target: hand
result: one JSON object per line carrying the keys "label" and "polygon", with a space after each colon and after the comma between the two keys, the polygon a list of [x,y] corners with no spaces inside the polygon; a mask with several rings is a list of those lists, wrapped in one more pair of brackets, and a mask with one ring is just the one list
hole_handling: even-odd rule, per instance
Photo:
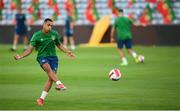
{"label": "hand", "polygon": [[17,60],[21,59],[21,56],[17,54],[17,55],[14,56],[14,59]]}
{"label": "hand", "polygon": [[75,59],[75,55],[70,51],[68,51],[67,54],[71,59]]}

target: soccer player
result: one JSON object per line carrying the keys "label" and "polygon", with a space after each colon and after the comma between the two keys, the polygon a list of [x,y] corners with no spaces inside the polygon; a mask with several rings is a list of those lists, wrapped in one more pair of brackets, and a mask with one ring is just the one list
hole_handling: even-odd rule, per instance
{"label": "soccer player", "polygon": [[60,42],[60,38],[58,34],[59,33],[52,29],[53,24],[53,20],[48,18],[47,17],[44,21],[42,30],[38,31],[34,33],[32,39],[31,37],[30,45],[26,51],[19,55],[20,54],[18,54],[13,57],[17,60],[19,60],[31,54],[34,48],[38,51],[37,58],[37,60],[44,71],[47,73],[48,77],[47,83],[46,83],[41,95],[39,99],[37,99],[37,104],[41,107],[44,103],[45,98],[50,90],[53,83],[54,81],[56,84],[56,89],[59,90],[65,90],[66,88],[57,76],[56,74],[58,66],[58,58],[57,58],[55,46],[62,51],[67,54],[70,58],[74,59],[75,57],[73,53],[69,50],[63,47],[63,46]]}
{"label": "soccer player", "polygon": [[66,48],[68,44],[69,41],[70,45],[70,49],[72,50],[75,50],[75,44],[73,35],[74,33],[74,24],[75,26],[74,19],[72,17],[68,16],[67,15],[67,19],[65,21],[65,33],[64,31],[65,35],[63,39],[63,43]]}
{"label": "soccer player", "polygon": [[14,35],[12,48],[9,50],[14,51],[18,50],[17,49],[17,45],[19,38],[19,37],[23,37],[24,46],[24,50],[26,50],[28,45],[27,29],[26,18],[25,14],[23,14],[20,6],[19,5],[18,12],[15,16],[16,23],[15,30],[15,34]]}
{"label": "soccer player", "polygon": [[123,16],[123,10],[117,8],[118,12],[118,16],[115,20],[114,24],[112,28],[110,38],[112,43],[114,40],[113,35],[114,37],[114,32],[116,29],[117,33],[117,45],[119,54],[122,60],[121,66],[127,66],[128,64],[128,62],[123,51],[123,47],[125,44],[125,46],[128,51],[128,53],[132,55],[137,63],[139,62],[137,56],[136,52],[132,49],[132,38],[131,27],[134,23],[134,25],[140,25],[136,22],[133,23],[129,18]]}

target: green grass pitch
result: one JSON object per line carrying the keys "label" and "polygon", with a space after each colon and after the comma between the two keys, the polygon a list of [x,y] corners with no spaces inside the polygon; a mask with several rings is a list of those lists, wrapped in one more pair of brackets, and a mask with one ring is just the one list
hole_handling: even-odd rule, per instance
{"label": "green grass pitch", "polygon": [[[36,54],[35,50],[30,56],[19,61],[15,61],[13,58],[14,53],[8,51],[11,45],[0,45],[0,109],[14,109],[18,110],[23,109],[35,109],[39,110],[44,109],[53,110],[53,109],[76,110],[115,110],[134,109],[157,110],[166,109],[171,110],[176,109],[180,109],[180,47],[154,47],[136,46],[135,48],[137,52],[145,56],[145,64],[136,64],[133,59],[133,58],[128,55],[129,65],[126,67],[120,67],[120,59],[117,51],[115,47],[93,48],[78,47],[76,51],[75,50],[76,59],[74,60],[69,59],[64,53],[60,52],[57,53],[59,57],[59,63],[58,76],[67,87],[68,89],[63,92],[59,92],[54,89],[55,85],[52,88],[43,107],[38,107],[36,104],[36,100],[40,95],[47,78],[47,76],[36,61]],[[122,78],[118,81],[111,81],[108,77],[108,72],[114,68],[119,68],[122,74]],[[18,52],[22,52],[22,47],[20,47]]]}

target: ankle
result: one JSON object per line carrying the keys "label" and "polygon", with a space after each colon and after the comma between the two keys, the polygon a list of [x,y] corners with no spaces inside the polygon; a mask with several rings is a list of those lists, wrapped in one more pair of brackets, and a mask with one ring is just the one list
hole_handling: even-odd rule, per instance
{"label": "ankle", "polygon": [[58,80],[57,82],[56,80],[56,85],[58,85],[62,84],[60,80]]}

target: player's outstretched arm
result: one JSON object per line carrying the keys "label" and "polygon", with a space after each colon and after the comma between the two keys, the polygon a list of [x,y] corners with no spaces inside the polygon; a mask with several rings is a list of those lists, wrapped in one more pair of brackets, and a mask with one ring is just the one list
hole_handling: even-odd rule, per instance
{"label": "player's outstretched arm", "polygon": [[34,48],[34,47],[30,45],[27,50],[25,50],[22,54],[18,54],[14,56],[15,60],[19,60],[31,54]]}
{"label": "player's outstretched arm", "polygon": [[66,48],[61,44],[60,44],[56,46],[59,48],[57,49],[59,49],[68,55],[71,59],[75,59],[75,55],[69,50]]}

